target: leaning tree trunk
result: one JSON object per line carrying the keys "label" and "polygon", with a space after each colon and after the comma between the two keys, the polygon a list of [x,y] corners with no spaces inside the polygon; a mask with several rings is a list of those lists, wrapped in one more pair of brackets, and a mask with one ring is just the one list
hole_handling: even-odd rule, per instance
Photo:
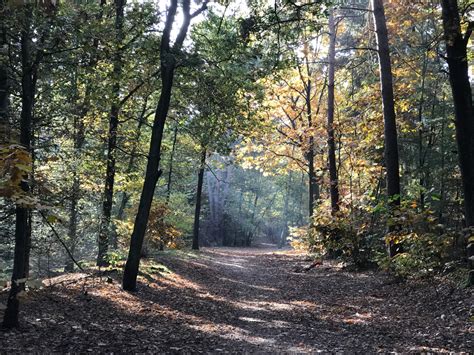
{"label": "leaning tree trunk", "polygon": [[124,36],[123,30],[124,18],[124,9],[126,0],[115,0],[115,6],[116,14],[115,23],[116,47],[113,62],[112,84],[111,100],[112,100],[109,125],[108,140],[107,167],[106,172],[104,192],[101,222],[99,231],[97,265],[102,266],[108,265],[105,257],[108,250],[109,240],[111,235],[110,228],[115,178],[117,141],[117,133],[119,121],[119,117],[120,105],[119,101],[120,91],[120,83],[122,72],[123,61],[122,56],[122,44]]}
{"label": "leaning tree trunk", "polygon": [[[25,284],[17,281],[26,278],[29,267],[29,250],[31,235],[31,229],[29,223],[29,209],[24,206],[18,205],[16,209],[15,238],[14,262],[13,267],[11,287],[7,302],[7,307],[4,314],[3,327],[8,328],[18,327],[19,300],[17,295],[24,287]],[[31,147],[33,111],[35,88],[35,64],[32,59],[32,31],[31,26],[32,6],[28,4],[25,8],[24,22],[20,40],[22,73],[21,84],[22,93],[21,98],[22,104],[20,126],[20,144],[29,152]],[[25,194],[29,192],[29,185],[25,178],[21,183],[21,188]]]}
{"label": "leaning tree trunk", "polygon": [[[387,28],[383,0],[372,0],[373,14],[375,25],[380,71],[380,80],[382,96],[384,125],[385,153],[386,178],[387,184],[387,195],[392,209],[397,208],[400,204],[400,184],[399,167],[398,144],[394,99],[392,71]],[[398,250],[398,246],[390,240],[389,245],[389,256],[395,256]]]}
{"label": "leaning tree trunk", "polygon": [[[464,35],[461,30],[459,10],[457,0],[441,0],[442,10],[443,24],[447,53],[447,60],[449,68],[449,74],[455,110],[455,118],[456,134],[458,149],[459,163],[461,172],[464,196],[464,204],[466,227],[474,227],[474,113],[472,95],[468,71],[467,47],[470,36],[474,28],[474,21],[470,21],[467,31]],[[471,269],[469,278],[469,282],[472,286],[474,282],[474,243],[470,242],[468,246],[468,255],[471,265]]]}
{"label": "leaning tree trunk", "polygon": [[334,126],[335,98],[335,58],[336,36],[336,28],[333,11],[331,12],[329,18],[329,33],[330,39],[328,57],[328,101],[327,114],[328,150],[328,157],[330,180],[330,187],[331,209],[333,214],[339,211],[339,194],[338,175],[336,161],[335,133]]}
{"label": "leaning tree trunk", "polygon": [[183,21],[175,42],[172,48],[170,45],[170,37],[177,10],[178,0],[172,0],[167,14],[160,45],[161,75],[161,88],[160,97],[156,111],[153,125],[145,177],[134,227],[131,238],[129,253],[124,271],[123,282],[123,287],[125,290],[132,291],[136,289],[136,281],[139,268],[140,256],[156,184],[161,173],[159,169],[161,157],[161,146],[164,128],[169,109],[176,66],[176,60],[175,56],[181,49],[189,27],[191,19],[206,9],[208,1],[204,1],[199,9],[192,14],[190,12],[190,0],[183,0],[182,4],[183,14]]}
{"label": "leaning tree trunk", "polygon": [[204,176],[206,157],[206,150],[207,149],[203,148],[201,154],[201,158],[199,171],[198,176],[198,181],[196,197],[196,201],[194,221],[193,232],[193,237],[192,250],[199,250],[199,229],[200,219],[202,192]]}

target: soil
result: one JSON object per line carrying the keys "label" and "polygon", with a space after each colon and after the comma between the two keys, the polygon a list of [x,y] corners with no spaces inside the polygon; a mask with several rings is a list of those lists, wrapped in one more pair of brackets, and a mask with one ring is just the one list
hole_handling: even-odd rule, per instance
{"label": "soil", "polygon": [[[413,282],[399,282],[380,272],[347,272],[337,265],[325,262],[304,273],[304,267],[312,264],[312,259],[291,251],[284,252],[269,248],[208,248],[196,253],[163,253],[156,256],[157,263],[144,262],[137,292],[129,293],[121,290],[119,274],[112,272],[102,277],[88,277],[84,274],[69,274],[47,281],[56,284],[28,294],[22,304],[20,329],[8,332],[0,332],[0,352],[12,353],[41,352],[136,352],[199,353],[235,352],[266,353],[351,352],[363,353],[384,352],[472,352],[474,348],[474,325],[472,315],[473,289],[462,289],[446,281],[435,279]],[[4,303],[6,294],[1,294],[0,302]]]}

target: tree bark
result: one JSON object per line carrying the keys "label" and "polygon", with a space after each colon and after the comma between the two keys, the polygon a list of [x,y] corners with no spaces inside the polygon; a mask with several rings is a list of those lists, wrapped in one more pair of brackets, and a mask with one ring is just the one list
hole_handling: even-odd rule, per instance
{"label": "tree bark", "polygon": [[192,250],[199,250],[199,226],[200,222],[201,202],[203,184],[205,167],[206,157],[206,149],[202,147],[200,166],[198,176],[198,181],[196,197],[196,201],[194,221],[193,232],[193,237]]}
{"label": "tree bark", "polygon": [[[86,76],[85,89],[84,97],[81,103],[77,102],[77,112],[79,113],[74,119],[74,150],[76,162],[81,159],[82,150],[85,140],[85,128],[84,119],[90,110],[91,101],[92,79]],[[73,182],[71,192],[69,214],[68,234],[69,250],[73,258],[78,241],[77,232],[77,226],[79,217],[78,206],[81,194],[81,177],[78,171],[77,164],[74,164],[73,173]],[[66,254],[65,271],[70,272],[74,271],[74,262],[70,256]],[[94,51],[92,57],[86,65],[90,70],[95,69],[98,61],[97,55]],[[103,16],[103,9],[106,4],[106,0],[100,0],[100,10],[96,17],[99,22]],[[77,78],[78,74],[76,69],[75,76],[75,98],[78,100]],[[97,51],[99,44],[99,39],[94,37],[93,44],[93,50]]]}
{"label": "tree bark", "polygon": [[174,129],[173,140],[171,153],[170,157],[170,161],[168,175],[167,189],[166,196],[166,202],[168,203],[170,199],[171,193],[172,178],[173,168],[173,164],[176,146],[178,133],[178,125],[177,123]]}
{"label": "tree bark", "polygon": [[[142,110],[138,119],[138,123],[137,127],[136,136],[134,137],[134,141],[125,173],[130,174],[134,170],[136,166],[137,154],[143,125],[145,124],[147,117],[146,113],[148,100],[148,96],[145,100]],[[124,216],[125,208],[129,200],[129,195],[125,192],[123,192],[122,196],[116,216],[117,220],[123,220]],[[116,237],[112,242],[113,248],[117,248],[116,242]]]}
{"label": "tree bark", "polygon": [[[12,283],[7,302],[7,307],[4,314],[3,325],[4,328],[13,328],[19,325],[18,317],[19,309],[19,304],[18,293],[24,289],[24,284],[17,281],[26,278],[29,268],[29,249],[31,237],[31,232],[29,214],[29,209],[21,205],[17,205],[15,213],[16,217],[15,230],[15,241],[14,260],[12,276]],[[32,59],[32,30],[31,26],[32,10],[31,5],[25,6],[24,26],[21,33],[21,58],[22,74],[21,83],[22,93],[21,100],[22,104],[20,124],[20,144],[29,152],[31,148],[31,143],[34,99],[35,91],[35,65]],[[30,190],[29,185],[27,181],[21,181],[21,189],[26,193]]]}
{"label": "tree bark", "polygon": [[426,175],[424,171],[425,155],[423,140],[424,140],[423,113],[425,101],[425,92],[427,69],[428,71],[427,53],[425,52],[423,56],[422,75],[422,80],[420,90],[421,94],[418,109],[418,161],[419,189],[419,208],[423,211],[425,207],[425,187],[427,182],[426,179]]}
{"label": "tree bark", "polygon": [[117,133],[119,122],[120,102],[119,104],[120,88],[120,83],[122,72],[123,60],[122,56],[123,54],[121,49],[124,36],[123,30],[124,18],[124,8],[127,0],[115,0],[115,9],[116,13],[115,22],[115,27],[116,45],[113,62],[113,69],[112,78],[113,82],[111,96],[112,101],[110,115],[108,137],[107,164],[102,211],[101,222],[99,232],[97,266],[106,266],[107,264],[105,257],[108,250],[109,240],[111,236],[110,230],[111,216],[113,201],[115,175],[117,140]]}
{"label": "tree bark", "polygon": [[0,144],[7,144],[10,140],[10,133],[9,110],[9,82],[8,77],[9,73],[8,66],[8,44],[7,29],[4,22],[7,16],[5,7],[5,0],[0,0],[0,8],[4,12],[0,14],[0,89]]}
{"label": "tree bark", "polygon": [[334,123],[335,101],[335,58],[336,36],[336,28],[333,11],[331,11],[329,18],[329,34],[330,38],[328,58],[328,92],[327,125],[328,141],[328,157],[330,180],[330,187],[331,209],[333,214],[339,211],[339,195],[338,174],[336,162],[336,151],[335,140]]}
{"label": "tree bark", "polygon": [[[306,153],[308,169],[309,191],[309,214],[310,220],[314,213],[315,203],[319,197],[319,187],[317,181],[316,172],[314,164],[315,153],[314,152],[314,140],[313,136],[309,136],[309,145],[307,153]],[[312,82],[309,78],[306,87],[305,99],[306,103],[306,112],[308,123],[308,128],[311,128],[313,124],[312,109],[311,104],[312,86]],[[308,77],[310,74],[309,67],[307,67]]]}
{"label": "tree bark", "polygon": [[[69,212],[68,239],[69,237],[69,249],[70,253],[74,256],[77,242],[77,231],[78,209],[77,207],[79,199],[80,189],[80,178],[77,171],[73,171],[73,183],[71,197],[71,202]],[[67,254],[64,271],[67,272],[74,272],[74,263],[72,259]]]}
{"label": "tree bark", "polygon": [[245,246],[250,247],[254,236],[253,230],[254,232],[255,228],[252,230],[253,226],[254,228],[255,218],[259,197],[259,192],[261,191],[256,190],[255,192],[255,196],[253,204],[251,220],[250,227],[251,229],[248,231],[247,236],[245,242]]}
{"label": "tree bark", "polygon": [[315,202],[317,201],[319,194],[319,187],[317,181],[316,175],[316,171],[314,165],[314,152],[315,151],[311,150],[307,152],[308,168],[309,191],[309,215],[310,219],[314,214]]}
{"label": "tree bark", "polygon": [[[468,68],[467,47],[470,36],[474,28],[474,21],[470,22],[466,33],[464,35],[461,30],[459,10],[457,0],[441,0],[444,34],[446,43],[447,57],[452,94],[454,102],[455,114],[456,137],[458,148],[458,156],[462,179],[464,198],[464,206],[466,227],[474,227],[474,114],[472,94],[469,78]],[[471,268],[469,281],[471,285],[474,283],[474,261],[470,260]],[[474,257],[474,243],[469,243],[468,248],[468,258]]]}
{"label": "tree bark", "polygon": [[[400,185],[399,166],[398,141],[394,100],[392,71],[388,35],[384,7],[383,0],[372,0],[373,14],[375,24],[378,52],[380,71],[380,78],[383,108],[384,128],[385,152],[386,179],[387,183],[387,195],[392,209],[397,208],[400,204]],[[394,242],[389,242],[389,252],[390,256],[396,255],[398,249]]]}
{"label": "tree bark", "polygon": [[136,290],[136,281],[139,269],[140,255],[147,226],[149,214],[157,181],[161,173],[159,166],[161,158],[161,146],[164,128],[169,109],[176,66],[176,60],[175,56],[181,49],[189,27],[191,19],[207,7],[207,1],[204,1],[199,10],[191,15],[190,10],[190,0],[183,0],[182,4],[183,14],[183,21],[175,42],[172,48],[170,45],[170,36],[177,10],[178,0],[172,0],[167,14],[160,47],[161,75],[161,91],[153,125],[145,177],[134,227],[131,238],[130,247],[124,273],[122,286],[125,290],[132,291]]}

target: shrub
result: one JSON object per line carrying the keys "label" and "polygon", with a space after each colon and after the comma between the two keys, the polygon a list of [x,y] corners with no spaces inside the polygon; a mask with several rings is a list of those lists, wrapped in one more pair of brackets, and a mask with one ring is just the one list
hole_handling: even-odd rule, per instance
{"label": "shrub", "polygon": [[[342,206],[339,212],[332,214],[328,208],[319,208],[312,220],[311,226],[303,228],[292,228],[290,238],[292,246],[323,256],[342,259],[358,267],[364,267],[375,263],[384,270],[390,271],[401,277],[417,277],[443,270],[450,261],[459,259],[459,250],[464,254],[466,241],[474,233],[452,229],[438,223],[433,211],[427,209],[420,211],[413,201],[403,201],[399,207],[389,215],[389,208],[383,203],[373,207],[363,206],[363,202],[357,206]],[[399,253],[393,257],[389,257],[387,250],[390,243],[396,244],[399,248]],[[392,232],[387,233],[387,226],[391,227]]]}
{"label": "shrub", "polygon": [[459,240],[463,238],[460,233],[441,224],[439,224],[437,218],[434,217],[434,212],[428,209],[421,211],[418,210],[414,202],[405,201],[397,211],[393,212],[393,216],[388,219],[388,223],[394,227],[394,231],[386,234],[385,239],[386,244],[393,243],[400,245],[402,251],[390,259],[386,254],[378,254],[377,261],[383,269],[392,271],[396,274],[403,277],[420,276],[426,275],[432,272],[442,270],[446,264],[454,255]]}

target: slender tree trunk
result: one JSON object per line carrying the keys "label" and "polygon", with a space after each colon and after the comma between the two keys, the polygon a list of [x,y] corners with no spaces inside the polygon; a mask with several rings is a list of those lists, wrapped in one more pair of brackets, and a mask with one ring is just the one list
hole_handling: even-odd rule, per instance
{"label": "slender tree trunk", "polygon": [[418,169],[420,190],[419,193],[419,199],[420,209],[424,211],[425,203],[425,188],[426,182],[424,170],[424,150],[423,141],[424,137],[423,116],[423,112],[425,100],[425,88],[427,68],[427,54],[425,53],[423,57],[422,78],[421,89],[420,87],[421,95],[418,110]]}
{"label": "slender tree trunk", "polygon": [[[29,269],[29,249],[31,237],[31,232],[29,214],[29,209],[19,204],[16,208],[15,241],[14,262],[12,276],[12,282],[3,321],[3,327],[8,328],[18,327],[18,323],[19,304],[18,293],[24,288],[24,284],[17,281],[26,277]],[[21,54],[22,76],[21,80],[22,94],[22,104],[20,126],[20,143],[28,152],[30,150],[32,131],[33,111],[35,88],[35,67],[32,58],[32,31],[31,27],[32,9],[31,5],[25,6],[24,26],[21,33]],[[22,181],[21,187],[26,194],[29,190],[29,185],[27,181]]]}
{"label": "slender tree trunk", "polygon": [[319,187],[317,182],[316,173],[314,165],[314,152],[312,151],[307,152],[308,168],[309,192],[309,217],[311,218],[313,215],[316,201],[319,195]]}
{"label": "slender tree trunk", "polygon": [[[135,169],[136,165],[137,155],[137,151],[139,147],[140,138],[141,136],[142,128],[146,121],[146,112],[147,108],[148,98],[146,98],[141,112],[138,118],[138,122],[136,134],[130,155],[127,167],[125,173],[129,174]],[[129,196],[127,192],[123,192],[122,196],[116,216],[117,220],[123,220],[124,216],[125,208],[129,200]],[[117,248],[117,241],[116,236],[112,242],[114,248]]]}
{"label": "slender tree trunk", "polygon": [[[93,79],[86,75],[85,90],[84,97],[81,103],[79,103],[79,95],[77,87],[77,80],[78,72],[77,67],[75,74],[75,96],[77,104],[77,112],[80,112],[74,119],[74,145],[75,161],[81,161],[82,150],[85,140],[85,128],[84,119],[90,110]],[[79,217],[78,206],[81,194],[81,176],[78,170],[77,164],[74,164],[73,171],[73,182],[71,190],[69,214],[68,234],[69,250],[74,258],[76,246],[78,242],[77,227]],[[66,254],[65,271],[70,272],[74,271],[74,262],[70,256]],[[98,61],[97,54],[93,52],[92,56],[87,66],[90,71],[94,70]],[[97,21],[101,20],[103,16],[103,9],[106,3],[105,0],[100,0],[100,10],[97,16]],[[95,38],[92,44],[95,52],[99,45],[99,39]]]}
{"label": "slender tree trunk", "polygon": [[335,140],[334,123],[335,101],[335,58],[336,36],[336,28],[333,11],[331,11],[329,18],[329,26],[330,38],[328,58],[328,62],[329,66],[328,71],[328,97],[327,120],[328,125],[327,129],[328,135],[328,156],[330,180],[330,186],[331,208],[333,214],[339,211],[339,193],[338,174],[336,162],[336,149]]}
{"label": "slender tree trunk", "polygon": [[301,186],[299,197],[299,201],[298,205],[301,207],[298,210],[302,212],[299,212],[298,224],[301,225],[306,222],[305,221],[304,215],[303,211],[306,209],[304,205],[305,205],[304,200],[305,196],[306,176],[305,171],[301,172],[301,182],[300,186]]}
{"label": "slender tree trunk", "polygon": [[0,145],[7,144],[10,140],[10,132],[9,109],[9,82],[8,77],[9,73],[8,66],[8,44],[7,29],[3,21],[6,17],[5,0],[0,0],[0,8],[4,9],[4,13],[2,14],[0,27]]}
{"label": "slender tree trunk", "polygon": [[[70,253],[74,256],[77,242],[78,204],[81,192],[81,178],[78,169],[77,164],[74,164],[73,173],[73,182],[71,192],[70,200],[68,233],[69,249]],[[84,118],[89,110],[90,102],[90,83],[86,83],[86,91],[82,105],[78,110],[80,113],[74,119],[74,152],[76,161],[79,161],[84,143],[85,139],[85,131]],[[74,271],[74,262],[67,254],[65,265],[65,271],[70,272]],[[76,89],[76,98],[77,96],[77,87]],[[76,76],[73,80],[77,80]]]}
{"label": "slender tree trunk", "polygon": [[[461,172],[464,197],[464,207],[466,226],[470,227],[474,227],[474,117],[474,110],[473,105],[472,92],[469,79],[467,49],[468,41],[474,28],[474,21],[470,22],[466,33],[464,35],[461,30],[459,10],[457,0],[441,0],[444,33],[446,42],[447,56],[447,60],[449,68],[449,74],[455,111],[455,121],[458,150],[459,163]],[[474,255],[474,243],[469,243],[468,248],[468,258],[470,258],[471,268],[469,283],[474,285],[474,262],[472,258]]]}
{"label": "slender tree trunk", "polygon": [[[250,226],[251,229],[255,222],[255,216],[256,214],[259,197],[259,191],[256,191],[254,200],[253,205],[251,220],[251,224],[250,222],[251,228]],[[250,229],[248,232],[247,237],[245,242],[245,246],[250,247],[252,242],[253,236],[254,238],[253,231],[257,229],[254,228],[254,230]]]}
{"label": "slender tree trunk", "polygon": [[168,174],[167,190],[166,195],[166,202],[168,203],[170,199],[171,193],[172,178],[173,168],[173,164],[176,146],[178,133],[178,126],[177,123],[174,129],[173,140],[171,153],[170,158],[170,162]]}
{"label": "slender tree trunk", "polygon": [[444,216],[443,214],[446,196],[445,189],[446,180],[445,167],[445,153],[446,149],[445,144],[445,138],[446,116],[446,104],[444,94],[443,97],[443,105],[442,103],[443,110],[441,132],[440,144],[441,166],[441,171],[440,194],[440,198],[438,210],[438,218],[440,224],[444,224]]}
{"label": "slender tree trunk", "polygon": [[206,149],[202,148],[201,158],[199,171],[198,176],[198,181],[196,197],[195,214],[194,218],[193,237],[192,250],[199,250],[199,227],[200,221],[201,203],[204,173],[205,169],[206,155]]}
{"label": "slender tree trunk", "polygon": [[[386,177],[387,183],[387,194],[391,207],[396,209],[400,202],[400,184],[399,167],[398,144],[394,99],[392,70],[391,63],[387,28],[383,0],[372,0],[373,14],[375,25],[380,71],[380,79],[382,95],[384,124],[385,154]],[[389,242],[389,252],[390,256],[396,255],[398,248],[393,242]]]}
{"label": "slender tree trunk", "polygon": [[124,9],[126,0],[115,0],[116,18],[115,16],[116,45],[113,63],[113,69],[112,78],[113,82],[111,95],[112,101],[110,115],[108,138],[108,142],[107,165],[104,192],[101,222],[99,233],[99,237],[97,263],[98,267],[108,265],[105,257],[108,250],[109,240],[111,236],[111,217],[113,201],[115,175],[117,140],[117,133],[119,122],[119,118],[120,106],[119,102],[120,96],[120,83],[122,72],[123,61],[122,44],[124,36],[123,30],[124,18]]}
{"label": "slender tree trunk", "polygon": [[[80,189],[80,177],[75,169],[73,172],[73,183],[71,197],[71,201],[69,215],[68,235],[69,239],[69,249],[70,253],[74,256],[77,242],[77,231],[78,209],[77,207],[79,199]],[[65,272],[74,272],[74,263],[72,259],[66,255]]]}
{"label": "slender tree trunk", "polygon": [[[163,132],[169,109],[176,65],[176,59],[174,55],[180,51],[188,30],[190,23],[192,17],[197,15],[198,11],[190,15],[190,0],[183,0],[182,5],[184,18],[175,42],[172,49],[170,46],[170,36],[177,10],[178,0],[172,0],[168,11],[162,36],[160,49],[161,71],[161,92],[155,115],[144,183],[138,209],[132,234],[129,252],[123,278],[123,289],[133,292],[136,288],[136,281],[139,269],[140,255],[147,226],[149,214],[157,181],[161,173],[159,167],[161,156],[161,144],[163,136]],[[207,5],[207,1],[204,1],[199,11],[203,11]]]}
{"label": "slender tree trunk", "polygon": [[288,235],[288,221],[289,201],[292,195],[290,194],[292,183],[292,172],[290,171],[288,175],[288,180],[286,181],[285,192],[285,198],[283,208],[283,215],[284,223],[279,240],[278,241],[278,248],[283,248],[286,244],[286,239]]}
{"label": "slender tree trunk", "polygon": [[[313,136],[309,136],[309,145],[307,153],[306,152],[308,167],[309,193],[309,217],[311,218],[314,213],[315,202],[319,197],[319,187],[317,181],[316,173],[314,163],[315,154],[314,151],[314,140]],[[309,78],[306,87],[306,92],[305,96],[306,106],[306,113],[308,122],[308,126],[310,129],[313,125],[312,112],[311,100],[312,92],[312,82]],[[310,75],[309,66],[307,69],[308,75]]]}

